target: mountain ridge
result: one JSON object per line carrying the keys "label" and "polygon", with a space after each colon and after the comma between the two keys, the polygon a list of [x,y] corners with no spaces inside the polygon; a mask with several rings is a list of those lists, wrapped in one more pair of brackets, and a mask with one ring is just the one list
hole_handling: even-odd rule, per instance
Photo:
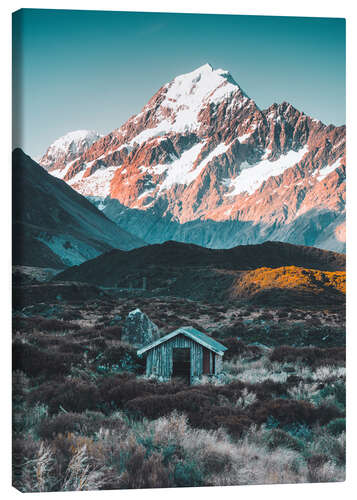
{"label": "mountain ridge", "polygon": [[[96,203],[100,209],[119,224],[143,237],[135,218],[137,209],[150,220],[150,224],[155,225],[156,219],[183,224],[204,221],[222,223],[232,221],[237,223],[234,242],[230,242],[222,235],[220,247],[236,245],[246,242],[246,236],[240,237],[239,223],[249,223],[253,228],[249,242],[262,242],[266,236],[299,244],[310,244],[339,251],[345,251],[344,233],[339,226],[343,224],[345,211],[345,126],[324,125],[321,121],[310,117],[285,101],[262,110],[248,96],[227,71],[213,68],[206,64],[189,73],[177,77],[160,88],[137,115],[132,116],[122,126],[96,141],[78,157],[57,172],[71,186]],[[202,245],[203,241],[188,235],[186,240]],[[308,213],[314,214],[307,229],[305,222]],[[168,227],[167,239],[175,234]],[[294,224],[296,229],[292,234],[288,226]],[[321,228],[320,220],[327,220]]]}
{"label": "mountain ridge", "polygon": [[345,299],[345,255],[333,252],[278,242],[265,242],[264,244],[239,246],[231,249],[215,250],[196,245],[169,241],[162,244],[150,245],[129,251],[112,250],[78,266],[74,266],[56,275],[51,281],[62,283],[83,283],[112,289],[112,293],[131,297],[133,293],[149,297],[154,296],[174,296],[194,300],[213,302],[246,300],[264,304],[343,304]]}

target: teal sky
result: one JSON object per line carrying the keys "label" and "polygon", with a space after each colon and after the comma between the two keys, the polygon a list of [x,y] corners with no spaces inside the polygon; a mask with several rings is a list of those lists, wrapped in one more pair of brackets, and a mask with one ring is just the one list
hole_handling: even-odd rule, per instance
{"label": "teal sky", "polygon": [[131,115],[136,114],[159,88],[179,74],[186,73],[208,62],[214,67],[228,70],[243,89],[262,110],[274,102],[288,101],[307,114],[328,124],[340,125],[345,123],[345,20],[337,18],[313,18],[143,13],[25,9],[14,14],[13,25],[14,69],[14,116],[21,124],[21,128],[15,128],[14,147],[21,146],[27,154],[35,157],[43,153],[52,141],[71,130],[89,129],[107,133],[123,124]]}

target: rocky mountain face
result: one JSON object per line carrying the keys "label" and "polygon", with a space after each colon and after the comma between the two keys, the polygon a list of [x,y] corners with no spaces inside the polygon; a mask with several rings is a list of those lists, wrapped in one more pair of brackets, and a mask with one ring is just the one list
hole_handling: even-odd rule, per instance
{"label": "rocky mountain face", "polygon": [[51,172],[55,176],[62,176],[64,169],[74,160],[84,153],[96,141],[102,136],[95,131],[81,130],[76,131],[70,132],[56,140],[47,150],[44,155],[40,158],[39,162],[46,170]]}
{"label": "rocky mountain face", "polygon": [[31,266],[46,267],[59,269],[84,262],[114,248],[128,250],[145,244],[143,241],[123,230],[100,211],[84,197],[75,191],[63,181],[52,176],[19,149],[13,151],[13,264]]}
{"label": "rocky mountain face", "polygon": [[139,114],[130,118],[122,127],[97,140],[86,150],[60,168],[51,171],[93,202],[109,217],[131,232],[151,243],[159,243],[171,239],[217,248],[224,248],[272,240],[279,240],[339,251],[345,251],[345,126],[326,125],[296,109],[289,103],[274,104],[265,110],[260,110],[235,81],[228,71],[213,68],[207,64],[190,73],[179,76],[158,90]]}

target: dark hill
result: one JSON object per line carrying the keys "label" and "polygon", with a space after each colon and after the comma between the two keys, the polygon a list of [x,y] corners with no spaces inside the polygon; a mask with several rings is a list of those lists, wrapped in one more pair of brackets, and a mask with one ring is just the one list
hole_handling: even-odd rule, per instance
{"label": "dark hill", "polygon": [[261,244],[240,246],[230,249],[218,250],[210,249],[194,245],[170,241],[165,243],[152,245],[128,251],[113,250],[80,265],[71,267],[56,276],[55,280],[85,282],[107,286],[114,286],[122,283],[126,276],[151,276],[164,274],[168,276],[176,270],[187,271],[187,280],[191,279],[188,271],[193,268],[201,269],[205,268],[238,271],[250,270],[262,267],[275,268],[286,266],[291,266],[328,271],[343,271],[345,267],[345,255],[306,246],[298,246],[286,243],[276,242],[268,242]]}
{"label": "dark hill", "polygon": [[63,181],[50,175],[20,149],[14,149],[12,158],[13,170],[13,263],[21,265],[62,268],[83,262],[113,248],[129,250],[146,243],[127,232],[111,221],[99,210],[84,197],[75,191]]}

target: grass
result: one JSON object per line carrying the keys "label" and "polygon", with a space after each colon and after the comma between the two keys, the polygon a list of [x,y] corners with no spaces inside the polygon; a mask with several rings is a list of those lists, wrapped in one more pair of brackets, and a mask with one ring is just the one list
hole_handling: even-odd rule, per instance
{"label": "grass", "polygon": [[[14,413],[13,484],[21,491],[70,491],[109,489],[343,481],[345,472],[345,364],[340,310],[259,309],[249,306],[236,307],[219,304],[211,306],[172,299],[136,299],[140,302],[107,300],[81,303],[62,303],[57,317],[38,321],[38,308],[30,315],[19,316],[14,325],[14,368],[13,399]],[[163,334],[177,324],[196,322],[196,326],[210,333],[230,347],[224,362],[222,375],[203,378],[190,388],[179,381],[159,382],[145,378],[143,360],[138,358],[131,346],[121,341],[121,323],[134,305],[138,305],[158,324],[163,316]]]}

